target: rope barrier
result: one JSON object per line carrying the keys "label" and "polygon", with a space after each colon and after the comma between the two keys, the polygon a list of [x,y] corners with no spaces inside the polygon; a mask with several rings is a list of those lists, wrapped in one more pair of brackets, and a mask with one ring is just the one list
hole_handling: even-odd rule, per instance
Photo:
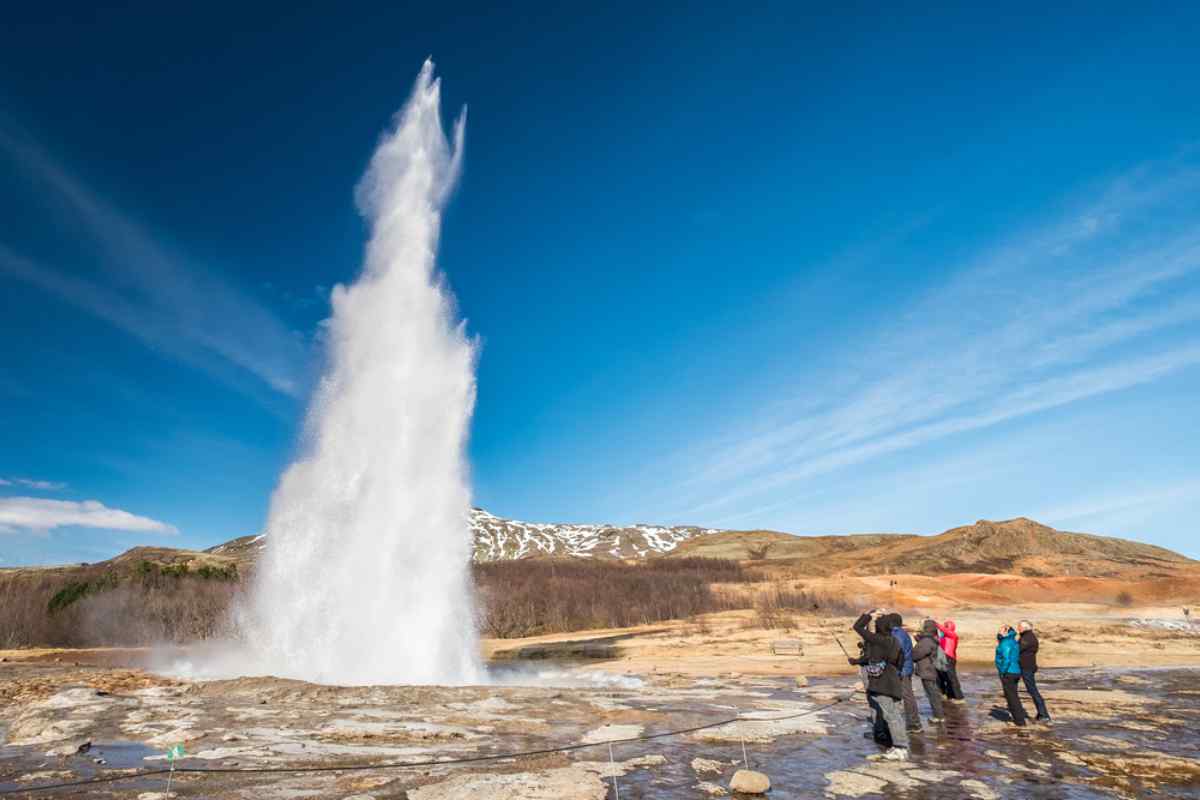
{"label": "rope barrier", "polygon": [[[612,759],[612,745],[648,741],[693,733],[739,722],[777,722],[800,718],[830,709],[852,698],[857,692],[853,691],[827,704],[790,715],[766,718],[749,718],[741,715],[692,727],[633,737],[539,749],[451,759],[434,759],[410,762],[396,762],[376,764],[353,764],[295,767],[175,767],[175,774],[289,774],[400,769],[408,769],[431,766],[450,766],[571,752],[607,745]],[[0,790],[0,796],[22,794],[139,779],[168,774],[170,769],[156,769],[132,773],[102,776],[76,781]]]}

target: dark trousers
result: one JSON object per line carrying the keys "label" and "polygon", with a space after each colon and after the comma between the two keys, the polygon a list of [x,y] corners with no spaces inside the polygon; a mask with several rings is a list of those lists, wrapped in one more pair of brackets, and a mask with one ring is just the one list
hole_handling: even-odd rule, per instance
{"label": "dark trousers", "polygon": [[907,749],[909,744],[908,737],[901,708],[903,700],[868,692],[868,702],[875,713],[873,728],[875,741],[885,746]]}
{"label": "dark trousers", "polygon": [[1002,687],[1009,712],[1017,726],[1025,726],[1027,722],[1027,715],[1020,700],[1018,693],[1018,685],[1022,677],[1017,674],[1001,674]]}
{"label": "dark trousers", "polygon": [[947,669],[938,673],[938,682],[945,696],[951,699],[962,700],[965,696],[962,690],[956,668],[956,659],[947,658],[948,665]]}
{"label": "dark trousers", "polygon": [[1031,671],[1023,670],[1021,676],[1027,692],[1035,704],[1038,720],[1050,718],[1043,698],[1037,686],[1035,675],[1035,671]]}
{"label": "dark trousers", "polygon": [[938,718],[943,718],[944,716],[942,697],[935,680],[922,678],[922,684],[931,708],[933,717]]}
{"label": "dark trousers", "polygon": [[868,704],[872,710],[873,720],[873,737],[876,743],[889,747],[892,746],[892,739],[884,716],[882,710],[876,700],[875,696],[868,692]]}
{"label": "dark trousers", "polygon": [[913,689],[913,676],[909,675],[900,677],[904,710],[904,714],[907,728],[911,730],[918,730],[922,728],[920,717],[919,710]]}

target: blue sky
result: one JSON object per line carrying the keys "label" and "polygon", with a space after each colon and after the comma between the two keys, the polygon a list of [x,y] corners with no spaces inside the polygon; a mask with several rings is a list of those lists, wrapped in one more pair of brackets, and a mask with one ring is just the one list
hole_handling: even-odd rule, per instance
{"label": "blue sky", "polygon": [[143,542],[200,547],[259,530],[279,471],[288,463],[320,356],[319,333],[332,285],[355,279],[365,239],[352,191],[378,138],[428,54],[438,63],[447,118],[468,106],[465,173],[445,220],[440,265],[481,348],[478,402],[470,447],[476,502],[497,514],[533,520],[688,523],[807,532],[936,531],[981,518],[1033,517],[1059,527],[1138,538],[1200,557],[1200,148],[1200,10],[1067,5],[1034,13],[960,8],[693,4],[686,12],[616,2],[595,8],[426,8],[207,4],[186,13],[149,3],[66,16],[30,6],[9,13],[0,43],[0,564],[96,560]]}

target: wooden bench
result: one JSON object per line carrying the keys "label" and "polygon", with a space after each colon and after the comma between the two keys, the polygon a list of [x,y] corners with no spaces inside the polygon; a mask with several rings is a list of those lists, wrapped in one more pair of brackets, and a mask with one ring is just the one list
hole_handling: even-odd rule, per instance
{"label": "wooden bench", "polygon": [[788,655],[803,656],[803,648],[801,640],[789,639],[783,640],[775,640],[770,643],[770,650],[773,655]]}

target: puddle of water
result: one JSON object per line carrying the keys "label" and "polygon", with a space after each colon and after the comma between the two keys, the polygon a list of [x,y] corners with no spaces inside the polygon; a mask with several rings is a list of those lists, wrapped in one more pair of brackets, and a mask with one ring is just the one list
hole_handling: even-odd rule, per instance
{"label": "puddle of water", "polygon": [[[0,764],[0,790],[32,789],[41,784],[83,780],[101,775],[110,770],[149,768],[145,757],[158,754],[160,750],[132,741],[95,742],[86,753],[65,757],[49,757],[44,754],[48,745],[28,746],[9,746],[4,748],[4,757]],[[153,779],[123,781],[118,785],[124,790],[143,789],[153,783]],[[65,773],[32,780],[17,780],[36,773]],[[96,764],[97,759],[103,760],[105,764]],[[48,793],[35,796],[53,796]]]}

